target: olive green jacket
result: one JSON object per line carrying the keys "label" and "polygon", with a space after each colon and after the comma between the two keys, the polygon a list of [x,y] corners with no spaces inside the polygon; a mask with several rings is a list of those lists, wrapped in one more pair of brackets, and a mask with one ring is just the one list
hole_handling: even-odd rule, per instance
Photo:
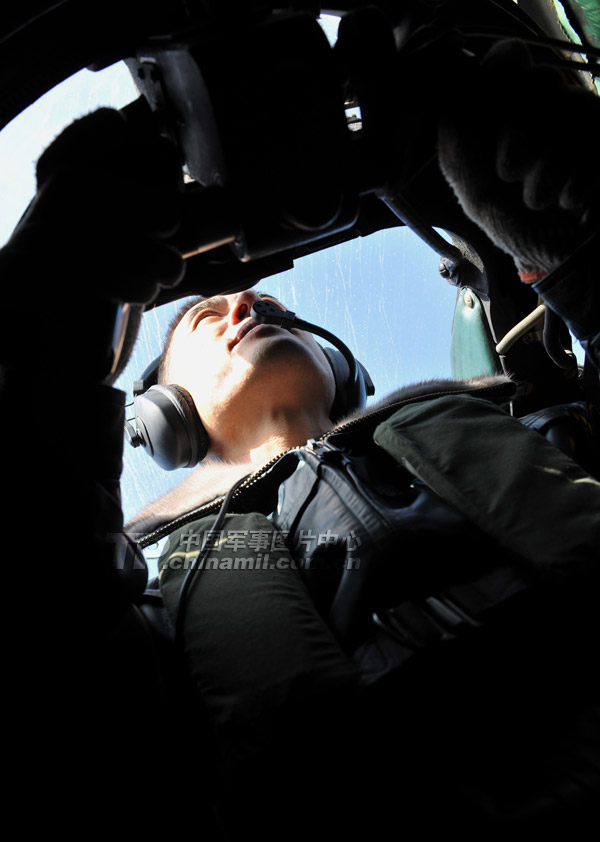
{"label": "olive green jacket", "polygon": [[[231,501],[219,533],[211,535],[223,498],[208,491],[207,499],[146,537],[147,544],[164,534],[169,535],[160,562],[160,584],[167,610],[174,616],[183,579],[207,539],[210,547],[190,589],[185,608],[184,638],[194,677],[207,706],[232,746],[262,741],[272,725],[272,714],[357,684],[357,666],[341,648],[326,621],[316,609],[303,582],[302,570],[268,517],[276,505],[278,487],[293,468],[299,448],[250,475]],[[533,430],[526,428],[496,403],[506,399],[507,381],[500,379],[477,384],[449,383],[432,391],[425,387],[404,392],[370,410],[358,414],[322,438],[336,444],[349,435],[366,437],[466,517],[530,574],[553,578],[577,575],[596,568],[600,551],[600,484]],[[224,465],[225,485],[244,473]]]}

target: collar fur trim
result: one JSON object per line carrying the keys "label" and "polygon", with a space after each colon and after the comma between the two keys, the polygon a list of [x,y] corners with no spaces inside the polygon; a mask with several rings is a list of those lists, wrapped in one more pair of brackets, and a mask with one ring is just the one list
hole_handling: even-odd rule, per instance
{"label": "collar fur trim", "polygon": [[[147,534],[162,525],[225,494],[238,479],[257,470],[259,466],[248,463],[229,463],[217,457],[209,457],[195,469],[175,488],[167,492],[157,500],[147,506],[126,525],[125,529],[133,538]],[[340,424],[366,416],[374,411],[399,401],[447,391],[475,393],[495,387],[514,385],[508,377],[501,375],[476,377],[468,380],[427,380],[400,388],[378,402],[348,415]]]}

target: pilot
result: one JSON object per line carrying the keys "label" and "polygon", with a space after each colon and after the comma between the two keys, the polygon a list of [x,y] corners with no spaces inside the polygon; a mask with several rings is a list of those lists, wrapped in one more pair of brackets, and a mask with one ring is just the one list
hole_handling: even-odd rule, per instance
{"label": "pilot", "polygon": [[[179,486],[148,507],[127,526],[132,535],[167,538],[160,561],[160,587],[178,644],[185,649],[200,696],[219,737],[224,788],[235,796],[221,804],[223,820],[237,832],[236,805],[262,827],[282,816],[273,806],[269,821],[245,791],[247,778],[275,767],[284,778],[271,784],[282,811],[289,812],[288,775],[311,775],[324,822],[333,820],[328,796],[344,797],[339,775],[379,762],[381,740],[396,744],[389,708],[369,684],[395,676],[392,638],[403,653],[416,630],[399,623],[383,632],[370,621],[373,611],[411,596],[412,622],[426,629],[436,592],[474,576],[475,602],[487,593],[486,611],[501,610],[505,593],[521,596],[533,586],[587,576],[597,561],[600,485],[536,433],[521,425],[502,408],[513,391],[508,377],[424,383],[399,390],[372,407],[353,405],[341,419],[332,408],[347,386],[311,333],[255,322],[252,304],[275,300],[265,293],[250,290],[191,302],[175,317],[156,368],[158,382],[148,389],[137,415],[150,447],[159,426],[168,425],[168,439],[184,437],[183,453],[196,455],[200,464]],[[410,737],[399,728],[405,766],[377,788],[387,794],[379,818],[390,821],[390,788],[400,784],[411,810],[421,812],[428,797],[455,818],[469,812],[472,832],[488,830],[503,812],[483,805],[491,794],[474,782],[473,739],[459,746],[449,739],[448,717],[474,722],[479,716],[463,705],[472,688],[472,672],[454,700],[430,711],[436,722],[416,718]],[[482,711],[500,710],[520,682],[529,699],[522,723],[510,719],[510,735],[489,743],[486,765],[505,760],[532,725],[532,703],[546,693],[550,634],[546,654],[539,653],[537,633],[527,642],[521,622],[510,615],[499,639],[482,635],[480,657],[489,657],[489,666],[477,675],[477,692],[487,699]],[[436,678],[414,668],[414,687],[400,685],[405,712],[430,703]],[[453,783],[438,780],[429,763],[440,752],[462,752]],[[372,811],[355,810],[352,821],[374,827]],[[530,793],[520,778],[508,797],[528,800]],[[334,480],[324,481],[329,459],[342,468]],[[167,394],[169,410],[158,424],[154,412]],[[503,666],[492,680],[487,674],[501,651]],[[475,605],[468,600],[461,604],[461,623]],[[330,758],[326,766],[315,768],[314,754]],[[424,595],[431,601],[425,614],[416,605]],[[434,650],[435,621],[425,634]],[[491,568],[495,586],[479,580]],[[483,621],[477,612],[470,617],[474,627]],[[505,675],[508,652],[516,655]],[[459,667],[453,679],[465,681]],[[526,763],[531,749],[521,746]]]}

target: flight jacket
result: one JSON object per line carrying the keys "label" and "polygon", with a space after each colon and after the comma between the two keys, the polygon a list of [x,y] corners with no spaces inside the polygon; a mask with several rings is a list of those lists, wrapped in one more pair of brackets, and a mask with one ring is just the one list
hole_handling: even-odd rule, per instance
{"label": "flight jacket", "polygon": [[[183,643],[194,682],[225,743],[238,747],[260,742],[276,716],[347,688],[376,686],[428,647],[480,626],[489,612],[526,592],[533,582],[552,586],[597,568],[600,543],[600,484],[536,431],[522,424],[506,410],[515,387],[507,377],[486,377],[468,381],[427,382],[404,388],[372,407],[355,413],[323,436],[276,458],[258,470],[210,460],[127,527],[143,548],[165,539],[160,562],[160,591],[174,628],[183,609]],[[193,577],[184,606],[180,599],[185,576]],[[241,484],[222,510],[227,493],[241,479]]]}

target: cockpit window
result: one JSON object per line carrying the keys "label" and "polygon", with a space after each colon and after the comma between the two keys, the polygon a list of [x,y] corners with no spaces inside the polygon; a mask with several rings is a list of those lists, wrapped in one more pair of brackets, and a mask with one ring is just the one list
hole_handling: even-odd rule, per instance
{"label": "cockpit window", "polygon": [[[301,318],[325,328],[341,338],[370,373],[377,393],[368,401],[374,402],[405,384],[431,378],[451,376],[450,342],[456,291],[438,273],[439,257],[410,230],[400,227],[386,230],[333,247],[299,259],[290,271],[261,280],[259,289],[273,295]],[[166,473],[150,460],[141,447],[134,449],[127,445],[123,479],[123,500],[126,517],[131,517],[144,505],[180,482],[189,471],[185,469]],[[132,400],[132,384],[158,354],[167,325],[179,303],[154,309],[145,315],[135,351],[127,369],[118,384]]]}
{"label": "cockpit window", "polygon": [[[337,334],[368,369],[377,390],[373,402],[403,384],[433,377],[450,376],[450,338],[456,290],[440,277],[438,270],[439,257],[410,230],[399,226],[298,259],[291,271],[261,280],[260,289],[272,294],[303,318]],[[0,132],[0,187],[4,209],[0,219],[0,243],[5,243],[35,192],[35,163],[45,147],[73,120],[101,106],[122,107],[139,96],[125,65],[121,62],[98,72],[82,70],[40,98]],[[126,521],[148,503],[178,483],[184,471],[164,472],[140,448],[134,449],[125,442],[122,496]],[[137,344],[129,365],[117,384],[132,401],[132,384],[158,354],[166,326],[177,304],[156,308],[145,315]],[[335,40],[336,20],[323,21],[329,40]]]}

